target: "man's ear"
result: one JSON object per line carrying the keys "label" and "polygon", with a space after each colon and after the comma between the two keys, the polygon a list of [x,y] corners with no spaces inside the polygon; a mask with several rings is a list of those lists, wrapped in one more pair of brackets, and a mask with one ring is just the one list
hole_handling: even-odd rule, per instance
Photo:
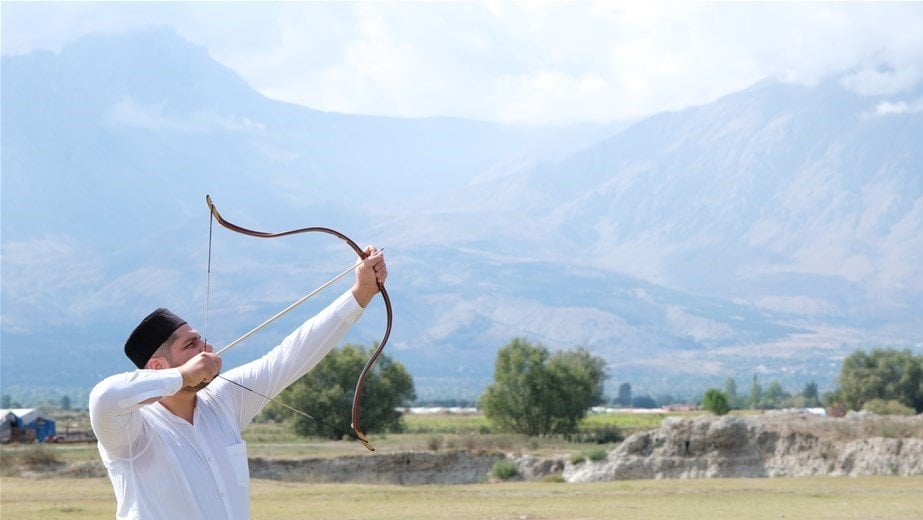
{"label": "man's ear", "polygon": [[154,356],[149,359],[145,365],[145,368],[148,369],[159,370],[169,368],[171,367],[169,362],[164,357],[158,356]]}

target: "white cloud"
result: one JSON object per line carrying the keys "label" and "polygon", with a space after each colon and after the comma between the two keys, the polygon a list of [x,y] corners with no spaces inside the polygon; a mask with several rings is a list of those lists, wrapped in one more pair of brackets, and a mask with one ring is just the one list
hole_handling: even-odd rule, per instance
{"label": "white cloud", "polygon": [[24,53],[36,48],[58,49],[72,39],[87,32],[124,30],[158,24],[173,26],[185,39],[202,46],[268,96],[324,110],[413,117],[447,116],[529,123],[554,123],[631,118],[702,103],[769,77],[810,85],[833,74],[845,74],[844,84],[863,94],[897,94],[923,79],[923,4],[808,3],[793,4],[565,2],[537,3],[186,3],[152,3],[4,4],[3,53]]}
{"label": "white cloud", "polygon": [[922,98],[908,104],[906,101],[890,102],[882,102],[877,105],[875,110],[875,114],[881,116],[923,112],[923,98]]}
{"label": "white cloud", "polygon": [[922,70],[919,65],[909,65],[899,69],[889,69],[883,70],[879,67],[864,67],[854,72],[846,74],[841,80],[844,85],[857,93],[868,96],[892,95],[914,86],[920,79]]}

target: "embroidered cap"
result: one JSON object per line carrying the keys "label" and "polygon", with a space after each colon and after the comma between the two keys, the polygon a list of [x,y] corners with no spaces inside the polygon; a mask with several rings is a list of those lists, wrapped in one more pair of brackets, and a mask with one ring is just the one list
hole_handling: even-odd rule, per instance
{"label": "embroidered cap", "polygon": [[154,353],[178,328],[187,322],[167,309],[159,308],[144,318],[131,334],[125,344],[124,352],[138,368],[143,368]]}

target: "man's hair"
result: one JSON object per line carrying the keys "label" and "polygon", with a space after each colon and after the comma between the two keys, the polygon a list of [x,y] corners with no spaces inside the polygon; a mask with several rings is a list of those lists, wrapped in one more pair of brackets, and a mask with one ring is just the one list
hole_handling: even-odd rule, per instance
{"label": "man's hair", "polygon": [[154,352],[151,356],[151,358],[156,357],[162,357],[166,359],[172,366],[173,362],[173,358],[172,353],[170,348],[174,341],[178,340],[178,328],[177,331],[174,331]]}

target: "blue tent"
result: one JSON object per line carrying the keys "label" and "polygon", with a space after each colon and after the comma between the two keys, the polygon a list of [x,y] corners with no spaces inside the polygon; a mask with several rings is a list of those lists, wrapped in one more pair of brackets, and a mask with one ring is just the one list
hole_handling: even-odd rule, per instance
{"label": "blue tent", "polygon": [[50,437],[56,435],[56,429],[55,420],[49,415],[39,409],[4,409],[0,411],[0,418],[8,418],[10,413],[16,418],[16,423],[10,425],[18,430],[18,439],[11,439],[13,440],[28,441],[33,439],[39,442],[44,442]]}

